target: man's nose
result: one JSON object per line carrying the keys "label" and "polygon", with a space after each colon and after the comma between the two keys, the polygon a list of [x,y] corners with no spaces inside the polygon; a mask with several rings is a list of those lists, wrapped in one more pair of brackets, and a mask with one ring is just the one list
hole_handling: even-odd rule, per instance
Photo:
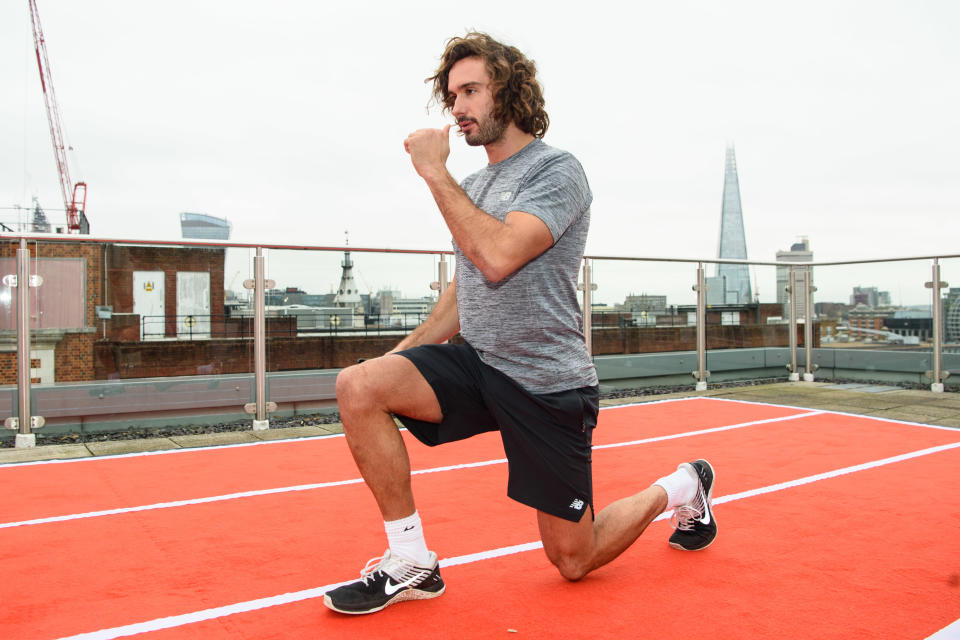
{"label": "man's nose", "polygon": [[453,106],[451,110],[451,113],[454,118],[458,120],[462,116],[466,115],[466,110],[463,101],[462,102],[459,95],[454,100]]}

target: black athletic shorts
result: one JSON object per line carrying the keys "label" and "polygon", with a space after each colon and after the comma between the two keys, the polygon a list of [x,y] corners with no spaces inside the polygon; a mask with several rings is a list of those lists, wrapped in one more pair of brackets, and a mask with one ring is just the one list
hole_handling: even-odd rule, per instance
{"label": "black athletic shorts", "polygon": [[529,393],[507,376],[482,362],[471,345],[440,344],[419,346],[399,353],[414,364],[434,390],[443,414],[441,423],[424,422],[400,415],[396,416],[410,432],[425,444],[431,446],[464,439],[480,433],[499,430],[508,462],[509,475],[507,495],[516,501],[555,516],[576,522],[592,507],[591,442],[598,415],[599,389],[594,386],[541,395]]}

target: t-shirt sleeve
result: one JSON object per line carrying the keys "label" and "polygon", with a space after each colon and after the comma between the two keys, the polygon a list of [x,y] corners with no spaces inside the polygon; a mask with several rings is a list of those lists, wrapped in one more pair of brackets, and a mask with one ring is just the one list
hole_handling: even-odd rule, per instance
{"label": "t-shirt sleeve", "polygon": [[555,243],[566,230],[592,203],[592,195],[585,174],[579,162],[570,154],[565,153],[548,159],[533,170],[525,179],[521,189],[511,206],[511,210],[524,212],[536,216],[547,225]]}

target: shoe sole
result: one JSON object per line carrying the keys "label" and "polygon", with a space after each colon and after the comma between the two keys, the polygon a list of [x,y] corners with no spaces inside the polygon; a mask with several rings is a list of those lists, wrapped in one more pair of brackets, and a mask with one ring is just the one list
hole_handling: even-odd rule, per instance
{"label": "shoe sole", "polygon": [[443,594],[445,590],[445,585],[438,591],[433,592],[415,589],[408,589],[399,593],[382,605],[378,607],[364,610],[347,610],[336,607],[329,595],[324,594],[324,605],[330,609],[339,613],[351,615],[360,615],[378,612],[391,605],[400,602],[414,600],[422,600],[435,598]]}
{"label": "shoe sole", "polygon": [[[713,489],[716,483],[716,472],[710,463],[706,459],[701,459],[710,469],[712,476],[711,486],[707,492],[706,502],[711,516],[711,520],[714,524],[716,526],[715,516],[712,510],[712,495]],[[689,549],[679,544],[668,541],[668,545],[672,548],[683,551],[701,551],[707,549],[717,539],[715,534],[713,538],[704,546],[694,549]],[[698,475],[698,483],[699,481],[699,473]]]}

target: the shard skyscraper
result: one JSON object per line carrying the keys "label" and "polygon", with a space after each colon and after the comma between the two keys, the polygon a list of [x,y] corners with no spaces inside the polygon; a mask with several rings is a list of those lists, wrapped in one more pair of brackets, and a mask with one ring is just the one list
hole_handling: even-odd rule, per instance
{"label": "the shard skyscraper", "polygon": [[[726,153],[721,225],[718,252],[718,259],[747,259],[747,253],[735,153],[732,143],[726,148]],[[728,264],[718,264],[715,277],[709,282],[708,299],[709,304],[747,304],[752,302],[752,290],[748,265]]]}

